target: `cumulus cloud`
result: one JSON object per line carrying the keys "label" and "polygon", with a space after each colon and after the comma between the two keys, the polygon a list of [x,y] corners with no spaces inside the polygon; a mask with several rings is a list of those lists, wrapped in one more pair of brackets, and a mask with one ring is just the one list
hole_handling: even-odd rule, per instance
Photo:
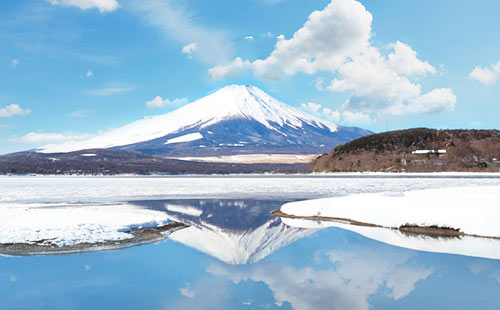
{"label": "cumulus cloud", "polygon": [[102,13],[116,10],[119,6],[118,2],[115,0],[46,0],[53,5],[66,7],[73,6],[79,7],[80,9],[85,10],[93,8],[96,8]]}
{"label": "cumulus cloud", "polygon": [[193,53],[196,51],[196,43],[194,42],[191,43],[186,45],[182,47],[181,53],[189,55],[188,56],[188,58],[191,58]]}
{"label": "cumulus cloud", "polygon": [[329,108],[323,107],[325,108],[322,108],[321,114],[325,117],[335,122],[340,122],[341,118],[341,114],[340,112],[336,110],[332,110]]}
{"label": "cumulus cloud", "polygon": [[424,75],[424,76],[428,73],[435,74],[437,70],[426,61],[422,61],[417,58],[417,52],[415,51],[408,45],[399,41],[389,46],[395,51],[393,53],[389,54],[387,64],[395,72],[406,76],[419,75]]}
{"label": "cumulus cloud", "polygon": [[156,97],[149,101],[145,103],[148,108],[161,108],[170,105],[179,105],[184,104],[188,102],[188,98],[176,98],[172,100],[171,100],[167,98],[164,99],[160,96],[156,96]]}
{"label": "cumulus cloud", "polygon": [[128,3],[133,11],[139,13],[143,20],[161,31],[167,38],[176,40],[185,46],[196,42],[196,52],[192,56],[204,63],[212,65],[217,63],[226,61],[232,57],[234,50],[232,43],[225,32],[202,25],[195,21],[195,16],[184,8],[175,6],[173,1],[149,0],[134,0]]}
{"label": "cumulus cloud", "polygon": [[[300,72],[311,74],[320,71],[332,71],[337,69],[349,56],[360,52],[367,46],[370,37],[372,16],[359,2],[351,0],[333,0],[324,10],[312,12],[303,27],[294,33],[293,38],[285,39],[283,35],[278,40],[274,49],[266,59],[253,61],[251,68],[257,76],[269,79],[277,79],[284,75],[293,75]],[[269,33],[269,38],[273,35]]]}
{"label": "cumulus cloud", "polygon": [[[421,95],[421,85],[412,82],[407,75],[423,75],[436,72],[434,68],[414,57],[411,62],[407,54],[417,55],[407,46],[395,44],[391,47],[395,50],[387,57],[383,56],[377,48],[370,47],[362,53],[343,65],[338,71],[338,75],[327,88],[331,91],[336,92],[351,91],[351,97],[341,106],[345,110],[355,112],[372,113],[379,115],[398,115],[447,111],[453,111],[456,101],[456,97],[450,88],[435,89],[426,94]],[[400,66],[402,63],[413,63],[413,65]]]}
{"label": "cumulus cloud", "polygon": [[241,72],[251,67],[252,65],[250,61],[237,57],[230,65],[224,66],[216,66],[209,69],[208,72],[211,78],[214,79],[229,78],[233,78],[238,77]]}
{"label": "cumulus cloud", "polygon": [[0,117],[11,117],[17,115],[26,115],[31,113],[31,110],[29,109],[24,109],[17,104],[12,104],[1,108],[0,109]]}
{"label": "cumulus cloud", "polygon": [[[336,75],[325,89],[334,92],[350,92],[350,97],[333,117],[347,120],[368,122],[383,114],[399,115],[413,113],[422,113],[453,110],[456,98],[451,89],[436,89],[422,96],[421,90],[422,86],[414,81],[417,78],[438,72],[429,62],[419,59],[415,50],[409,45],[399,41],[388,45],[389,53],[385,54],[371,44],[373,17],[358,0],[333,0],[322,10],[312,12],[305,24],[288,39],[283,36],[279,36],[274,49],[267,58],[253,61],[237,58],[227,65],[214,67],[208,70],[213,79],[235,77],[244,70],[251,70],[255,76],[270,79],[276,79],[301,73],[312,74],[323,71],[332,73]],[[318,90],[325,90],[323,78],[317,78],[314,84]],[[329,114],[327,109],[324,114]]]}
{"label": "cumulus cloud", "polygon": [[16,139],[15,138],[16,142],[27,143],[55,142],[58,142],[72,140],[80,140],[88,138],[90,136],[87,134],[79,135],[48,132],[47,133],[41,132],[30,132],[20,138]]}
{"label": "cumulus cloud", "polygon": [[366,125],[372,123],[372,121],[369,115],[362,112],[352,112],[347,110],[343,110],[341,115],[345,123],[354,124],[359,125],[364,124]]}
{"label": "cumulus cloud", "polygon": [[301,106],[304,110],[311,112],[315,112],[316,113],[320,110],[321,106],[321,105],[316,103],[310,102],[306,102],[308,103],[302,103]]}
{"label": "cumulus cloud", "polygon": [[187,288],[180,288],[179,290],[180,294],[188,298],[193,299],[194,297],[194,291],[190,289],[188,288],[190,287],[185,287]]}
{"label": "cumulus cloud", "polygon": [[500,60],[496,63],[491,65],[490,68],[481,68],[480,66],[476,66],[473,70],[469,75],[469,78],[477,81],[484,84],[492,84],[496,83],[497,80],[500,75]]}
{"label": "cumulus cloud", "polygon": [[423,113],[430,113],[450,111],[454,110],[457,98],[451,90],[447,88],[439,88],[441,89],[436,89],[410,100],[408,104],[403,104],[391,106],[381,112],[381,114],[392,115],[414,114]]}
{"label": "cumulus cloud", "polygon": [[321,104],[310,102],[300,104],[302,109],[313,114],[319,115],[324,117],[336,123],[343,123],[351,125],[370,125],[373,121],[369,115],[361,112],[354,112],[346,110],[333,110],[327,107],[323,107]]}

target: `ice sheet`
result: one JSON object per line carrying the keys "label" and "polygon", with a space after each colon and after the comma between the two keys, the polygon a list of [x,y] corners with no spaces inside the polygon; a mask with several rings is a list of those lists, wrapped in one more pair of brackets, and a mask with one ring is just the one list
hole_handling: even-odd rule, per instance
{"label": "ice sheet", "polygon": [[98,202],[123,201],[141,199],[198,198],[250,198],[309,199],[344,196],[351,194],[385,192],[402,192],[414,189],[443,188],[470,186],[500,186],[500,176],[491,174],[404,174],[341,174],[336,176],[324,175],[286,175],[282,176],[270,175],[234,176],[181,176],[159,177],[97,177],[55,176],[51,177],[33,176],[0,176],[0,209],[3,203],[22,202]]}

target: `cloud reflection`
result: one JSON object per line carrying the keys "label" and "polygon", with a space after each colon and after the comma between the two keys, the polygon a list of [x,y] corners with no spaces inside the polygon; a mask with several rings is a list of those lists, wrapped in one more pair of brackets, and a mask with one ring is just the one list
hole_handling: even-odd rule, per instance
{"label": "cloud reflection", "polygon": [[405,297],[415,289],[415,283],[428,277],[433,273],[433,269],[413,265],[411,261],[412,256],[411,252],[382,247],[372,248],[355,246],[350,251],[340,250],[333,250],[316,253],[316,259],[310,261],[308,266],[297,267],[290,265],[284,265],[277,261],[268,261],[255,264],[246,269],[214,262],[209,266],[207,271],[214,275],[227,277],[235,284],[246,281],[264,282],[272,292],[277,303],[289,302],[294,309],[369,309],[369,297],[375,294],[382,288],[388,288],[387,297],[397,300]]}

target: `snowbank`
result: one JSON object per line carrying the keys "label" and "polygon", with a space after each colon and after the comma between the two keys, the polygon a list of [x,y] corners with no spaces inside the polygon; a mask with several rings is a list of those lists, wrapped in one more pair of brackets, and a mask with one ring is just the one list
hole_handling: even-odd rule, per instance
{"label": "snowbank", "polygon": [[384,228],[361,226],[352,225],[329,221],[315,221],[300,219],[282,218],[282,222],[286,225],[297,228],[320,229],[330,227],[336,227],[355,232],[365,237],[388,244],[415,250],[439,253],[453,254],[494,259],[500,259],[500,240],[489,238],[480,238],[468,236],[463,236],[459,238],[438,238],[420,235],[414,235],[406,234],[398,230]]}
{"label": "snowbank", "polygon": [[32,243],[68,246],[83,243],[94,243],[107,241],[128,239],[134,237],[127,232],[134,228],[159,226],[168,222],[167,216],[164,212],[141,209],[135,206],[125,204],[121,205],[79,205],[57,204],[18,204],[16,205],[0,205],[0,244],[13,243]]}
{"label": "snowbank", "polygon": [[341,218],[388,227],[399,227],[406,224],[424,226],[433,226],[448,227],[458,229],[465,234],[492,237],[500,237],[500,186],[488,186],[486,187],[470,187],[433,189],[396,193],[359,194],[350,196],[320,199],[288,203],[281,207],[282,212],[290,215],[301,216],[317,216]]}

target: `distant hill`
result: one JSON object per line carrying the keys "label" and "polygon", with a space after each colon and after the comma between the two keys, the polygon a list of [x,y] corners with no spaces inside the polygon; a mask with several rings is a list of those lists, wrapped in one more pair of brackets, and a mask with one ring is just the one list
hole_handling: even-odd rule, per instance
{"label": "distant hill", "polygon": [[145,175],[154,174],[167,174],[171,175],[182,174],[218,174],[241,173],[263,173],[267,172],[284,173],[302,173],[307,172],[307,164],[247,164],[191,162],[182,160],[164,158],[132,152],[101,149],[93,149],[89,150],[64,153],[47,154],[34,152],[21,152],[0,156],[0,174],[96,174],[100,175],[135,174]]}
{"label": "distant hill", "polygon": [[380,171],[395,172],[442,172],[446,171],[469,172],[500,172],[500,131],[496,130],[439,130],[424,128],[416,128],[414,129],[392,131],[363,137],[342,145],[335,147],[331,153],[320,156],[310,164],[310,170],[317,172],[376,172]]}

